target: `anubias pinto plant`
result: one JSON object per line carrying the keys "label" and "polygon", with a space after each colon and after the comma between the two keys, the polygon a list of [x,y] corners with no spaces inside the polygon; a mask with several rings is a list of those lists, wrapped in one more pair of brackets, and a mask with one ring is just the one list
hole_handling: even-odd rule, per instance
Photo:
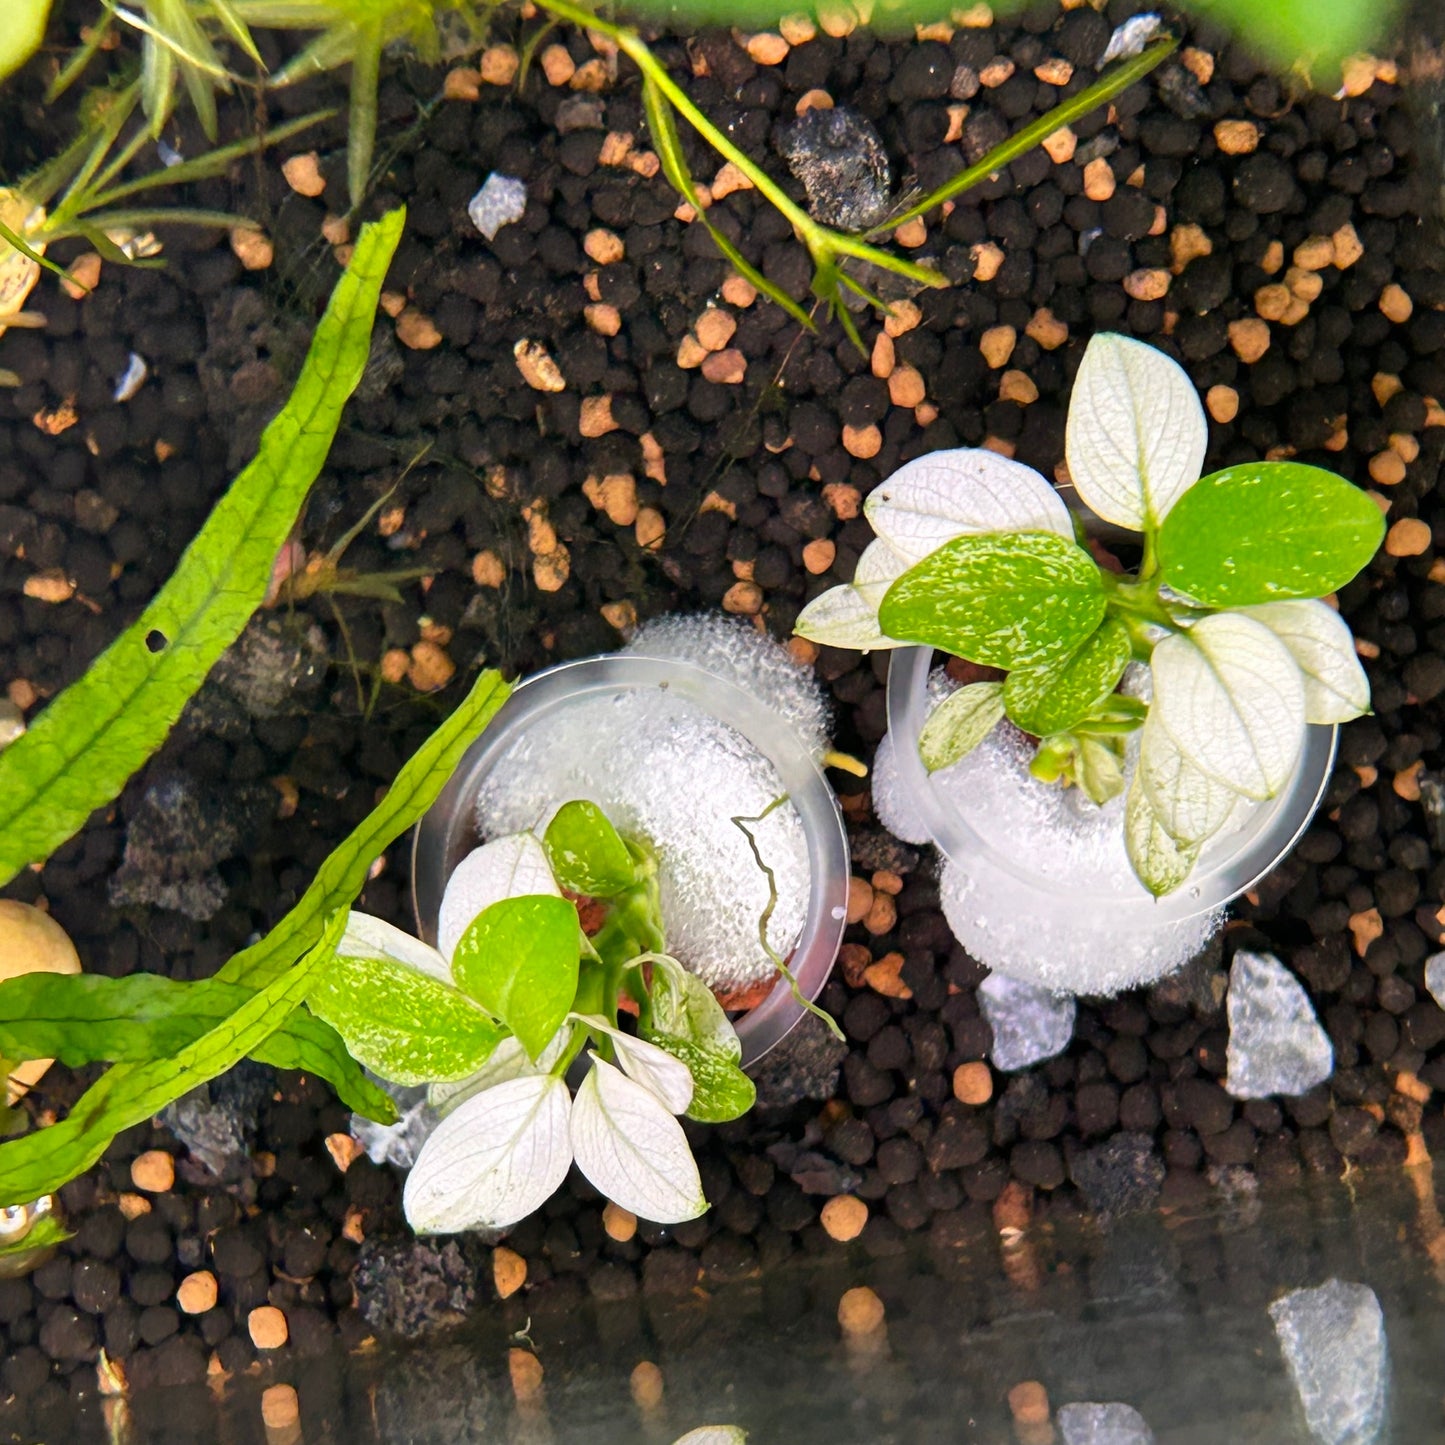
{"label": "anubias pinto plant", "polygon": [[871,493],[864,508],[878,538],[860,556],[853,583],[825,591],[799,614],[798,633],[817,642],[866,649],[925,643],[1006,675],[960,687],[933,712],[919,737],[920,754],[930,771],[947,767],[971,751],[1003,719],[1039,741],[1030,769],[1038,779],[1076,785],[1098,805],[1128,790],[1123,818],[1129,859],[1141,882],[1158,896],[1185,882],[1205,844],[1245,805],[1276,796],[1293,775],[1308,723],[1339,723],[1368,711],[1369,689],[1349,629],[1324,598],[1349,582],[1372,559],[1384,533],[1383,517],[1369,495],[1333,473],[1291,461],[1240,463],[1200,478],[1208,434],[1203,409],[1185,371],[1161,352],[1118,335],[1092,338],[1075,381],[1066,427],[1066,460],[1077,495],[1102,520],[1141,534],[1140,566],[1131,574],[1096,562],[1054,487],[1030,468],[984,449],[936,452],[905,465]]}
{"label": "anubias pinto plant", "polygon": [[[577,799],[561,807],[540,837],[530,831],[497,838],[468,855],[450,878],[441,906],[436,949],[371,916],[353,912],[334,961],[308,995],[308,1008],[339,1031],[352,1055],[384,1080],[425,1085],[442,1120],[423,1146],[405,1185],[403,1208],[412,1227],[423,1233],[506,1227],[535,1210],[561,1185],[572,1163],[607,1197],[640,1217],[664,1223],[693,1219],[708,1207],[679,1116],[721,1123],[749,1110],[756,1092],[739,1065],[742,1048],[725,1012],[706,985],[666,952],[654,852],[643,839],[622,836],[595,803]],[[567,1075],[585,1049],[588,1068],[574,1098]]]}

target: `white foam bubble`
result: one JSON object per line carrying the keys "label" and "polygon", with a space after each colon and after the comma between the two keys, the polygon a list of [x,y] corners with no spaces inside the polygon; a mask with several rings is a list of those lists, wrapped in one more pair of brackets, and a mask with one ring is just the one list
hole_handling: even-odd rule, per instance
{"label": "white foam bubble", "polygon": [[[734,729],[673,694],[654,689],[581,699],[538,718],[498,761],[478,793],[477,816],[484,838],[545,826],[560,805],[577,797],[596,802],[621,830],[647,837],[658,851],[662,909],[669,949],[689,968],[716,989],[738,988],[773,977],[775,969],[760,945],[759,924],[769,896],[768,884],[733,816],[758,816],[785,790],[774,766]],[[785,958],[796,942],[806,917],[810,875],[806,840],[797,809],[786,803],[751,828],[764,861],[774,870],[779,898],[768,929],[769,943]]]}

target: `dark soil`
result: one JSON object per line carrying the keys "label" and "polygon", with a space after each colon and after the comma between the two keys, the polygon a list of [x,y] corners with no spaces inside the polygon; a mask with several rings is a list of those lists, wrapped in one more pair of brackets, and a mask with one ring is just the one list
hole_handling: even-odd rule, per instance
{"label": "dark soil", "polygon": [[[291,1341],[264,1365],[278,1379],[311,1354],[358,1345],[376,1318],[417,1325],[395,1277],[410,1270],[443,1312],[499,1308],[514,1330],[530,1315],[744,1279],[799,1253],[900,1253],[911,1235],[953,1252],[1008,1226],[1155,1206],[1182,1212],[1255,1179],[1267,1188],[1445,1149],[1445,1119],[1425,1091],[1445,1087],[1445,1016],[1422,987],[1422,961],[1441,943],[1445,879],[1438,811],[1445,656],[1445,517],[1436,488],[1445,433],[1427,398],[1445,398],[1445,294],[1428,103],[1381,79],[1351,99],[1297,98],[1214,31],[1188,37],[1214,64],[1207,82],[1175,63],[1078,127],[1073,160],[1032,155],[960,201],[922,246],[956,284],[918,297],[919,324],[895,338],[896,363],[917,369],[936,417],[901,407],[832,323],[809,337],[773,305],[731,306],[746,379],[728,386],[676,366],[677,347],[730,272],[661,179],[598,163],[607,132],[643,133],[636,79],[626,69],[587,117],[534,66],[521,92],[483,85],[481,100],[436,103],[440,74],[393,64],[383,78],[381,154],[394,156],[369,206],[407,201],[409,225],[388,284],[441,333],[434,350],[409,350],[382,319],[373,367],[309,505],[302,540],[323,551],[392,487],[395,494],[343,559],[360,573],[425,567],[398,605],[336,595],[272,614],[296,630],[270,653],[292,680],[278,693],[231,667],[119,801],[6,896],[46,900],[93,972],[205,976],[286,910],[482,663],[517,672],[617,645],[615,619],[723,606],[757,614],[782,639],[807,598],[849,575],[871,532],[850,504],[906,459],[944,446],[1002,444],[1050,476],[1061,457],[1068,385],[1091,332],[1116,328],[1178,354],[1200,388],[1236,391],[1237,417],[1210,425],[1211,468],[1284,450],[1378,490],[1391,520],[1423,518],[1432,542],[1417,556],[1382,555],[1339,599],[1367,654],[1376,714],[1346,727],[1326,805],[1292,857],[1238,906],[1220,952],[1155,990],[1081,1007],[1071,1049],[970,1107],[952,1097],[953,1069],[989,1052],[973,991],[983,972],[950,938],[929,868],[870,821],[866,782],[841,777],[859,872],[903,887],[860,926],[822,1000],[850,1037],[834,1099],[792,1101],[694,1135],[711,1210],[702,1220],[617,1243],[603,1232],[600,1200],[578,1179],[505,1241],[527,1262],[526,1290],[497,1306],[484,1247],[408,1249],[395,1170],[357,1160],[343,1174],[325,1147],[349,1115],[315,1079],[272,1076],[247,1160],[223,1182],[161,1126],[134,1128],[62,1196],[77,1236],[30,1279],[0,1282],[0,1440],[53,1438],[72,1401],[93,1400],[101,1346],[139,1388],[255,1366],[247,1313],[268,1301],[286,1311]],[[336,264],[319,235],[328,204],[291,193],[274,156],[191,198],[256,214],[277,241],[272,270],[246,274],[224,240],[167,229],[165,270],[107,270],[95,295],[75,303],[44,278],[34,300],[50,326],[0,339],[0,359],[25,385],[0,395],[0,677],[30,710],[71,682],[156,591],[283,395]],[[783,178],[771,139],[804,92],[820,87],[878,126],[895,172],[931,184],[1086,81],[1127,1],[916,44],[820,37],[769,68],[722,35],[659,47],[701,106]],[[1238,1103],[1222,1092],[1226,1027],[1208,976],[1240,945],[1274,950],[1302,976],[1336,1048],[1335,1077],[1305,1099]],[[1345,269],[1327,265],[1305,317],[1268,325],[1269,350],[1246,365],[1230,336],[1305,241],[1349,227],[1363,250]],[[837,703],[836,744],[866,756],[883,733],[885,659],[824,650],[816,665]],[[796,295],[807,294],[805,255],[772,209],[744,190],[712,212],[754,262]],[[36,81],[6,96],[0,164],[17,174],[57,142]],[[465,203],[492,169],[528,182],[527,216],[488,245],[467,222]],[[584,494],[585,479],[624,475],[667,528],[650,549]],[[1017,333],[1008,364],[1038,387],[1031,405],[1004,399],[978,341],[1003,325]],[[406,846],[396,846],[359,906],[405,924]],[[834,1245],[818,1222],[827,1194],[852,1191],[872,1212],[856,1245]],[[556,395],[528,389],[511,355],[522,337],[544,341],[569,383]],[[129,1161],[151,1147],[180,1155],[175,1189],[137,1204]],[[544,518],[569,553],[566,583],[544,592],[532,567]],[[198,1318],[178,1312],[174,1286],[203,1267],[219,1278],[220,1303]],[[404,676],[427,641],[458,669],[442,691],[422,696]],[[1171,271],[1180,227],[1210,241],[1154,301],[1137,273]],[[333,121],[303,142],[320,148],[330,197],[344,189],[343,130]],[[385,1250],[388,1298],[356,1309],[357,1257]],[[32,1097],[37,1110],[63,1111],[88,1081],[56,1067]],[[1257,122],[1255,153],[1224,155],[1214,137],[1219,120]],[[25,594],[26,579],[55,568],[77,591],[58,605]],[[595,268],[582,242],[599,225],[623,240],[625,259]],[[904,997],[874,992],[863,969],[897,953]],[[152,369],[134,400],[110,400],[132,350]],[[584,438],[581,402],[606,395],[615,429]],[[580,323],[589,303],[615,306],[622,325],[610,339]],[[1107,200],[1086,198],[1084,165],[1103,159],[1115,189]],[[55,436],[32,420],[71,398],[80,420]],[[490,550],[506,570],[500,588],[474,582],[474,557]],[[1052,350],[1028,333],[1045,307],[1068,333]],[[1370,467],[1394,440],[1404,479],[1378,484]],[[286,112],[338,100],[334,84],[285,96]],[[820,538],[836,546],[828,572],[811,576],[802,549]],[[1077,67],[1062,91],[1032,73],[1058,55]],[[877,454],[860,461],[842,439],[876,426]],[[1391,284],[1413,302],[1404,321],[1380,309]],[[1003,252],[990,280],[973,279],[988,242]],[[643,436],[660,447],[667,481],[648,474]],[[961,145],[946,142],[950,105],[965,104]],[[979,85],[998,56],[1016,66],[1002,85]],[[561,35],[579,65],[593,55],[584,38]],[[251,122],[237,102],[225,112],[233,134]]]}

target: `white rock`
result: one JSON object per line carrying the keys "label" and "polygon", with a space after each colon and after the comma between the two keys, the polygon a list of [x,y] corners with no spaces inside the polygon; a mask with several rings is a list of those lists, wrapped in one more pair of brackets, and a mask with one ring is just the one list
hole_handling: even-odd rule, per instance
{"label": "white rock", "polygon": [[1109,1403],[1074,1403],[1063,1406],[1056,1417],[1063,1445],[1154,1445],[1155,1436],[1141,1415],[1128,1404],[1113,1402]]}
{"label": "white rock", "polygon": [[994,973],[984,980],[977,991],[981,1009],[993,1032],[992,1062],[1002,1071],[1019,1070],[1060,1053],[1071,1041],[1075,1017],[1075,1001],[1072,995],[1062,995]]}
{"label": "white rock", "polygon": [[525,212],[527,201],[526,183],[521,180],[492,172],[468,204],[468,215],[479,232],[490,241],[505,226],[521,219]]}
{"label": "white rock", "polygon": [[1105,64],[1117,60],[1130,58],[1141,53],[1147,44],[1159,30],[1162,22],[1159,14],[1147,13],[1134,16],[1118,26],[1112,35],[1099,64]]}
{"label": "white rock", "polygon": [[1376,1296],[1367,1285],[1332,1279],[1318,1288],[1292,1291],[1268,1308],[1313,1440],[1319,1445],[1369,1445],[1380,1437],[1385,1416],[1388,1361],[1382,1310]]}
{"label": "white rock", "polygon": [[1445,950],[1429,956],[1425,962],[1424,979],[1427,989],[1440,1007],[1445,1009]]}
{"label": "white rock", "polygon": [[1294,975],[1273,955],[1241,951],[1235,954],[1230,976],[1227,1005],[1229,1027],[1226,1090],[1238,1098],[1259,1098],[1275,1095],[1298,1096],[1330,1077],[1333,1067],[1332,1043],[1317,1019],[1306,992]]}
{"label": "white rock", "polygon": [[365,1150],[372,1163],[379,1165],[388,1163],[401,1168],[411,1168],[422,1145],[438,1124],[439,1116],[428,1104],[428,1088],[397,1085],[381,1079],[368,1071],[368,1078],[392,1097],[397,1107],[398,1120],[392,1125],[380,1124],[353,1112],[349,1131]]}

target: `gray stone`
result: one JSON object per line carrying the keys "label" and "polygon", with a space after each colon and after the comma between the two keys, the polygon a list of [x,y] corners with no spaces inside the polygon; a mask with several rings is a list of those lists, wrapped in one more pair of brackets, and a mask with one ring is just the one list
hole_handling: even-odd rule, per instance
{"label": "gray stone", "polygon": [[1240,950],[1235,956],[1231,970],[1227,1003],[1229,1028],[1225,1089],[1238,1098],[1259,1098],[1274,1095],[1299,1096],[1328,1078],[1333,1070],[1333,1053],[1329,1038],[1319,1023],[1304,988],[1275,956]]}
{"label": "gray stone", "polygon": [[1385,1416],[1388,1378],[1388,1357],[1382,1310],[1375,1294],[1367,1285],[1332,1279],[1317,1288],[1295,1290],[1271,1304],[1269,1311],[1309,1429],[1316,1445],[1370,1445],[1381,1437]]}
{"label": "gray stone", "polygon": [[416,1339],[462,1322],[478,1302],[478,1278],[485,1260],[478,1236],[364,1242],[354,1275],[357,1308],[363,1319],[381,1334]]}
{"label": "gray stone", "polygon": [[409,1087],[382,1080],[367,1070],[367,1077],[391,1097],[397,1108],[397,1121],[391,1125],[380,1124],[353,1112],[349,1132],[363,1147],[374,1165],[390,1164],[402,1168],[411,1168],[422,1146],[441,1120],[428,1103],[428,1089],[424,1086]]}
{"label": "gray stone", "polygon": [[502,228],[521,219],[525,212],[527,201],[526,183],[521,180],[492,172],[468,204],[468,214],[476,228],[487,240],[493,240]]}
{"label": "gray stone", "polygon": [[1057,1421],[1063,1445],[1154,1445],[1155,1436],[1141,1415],[1132,1407],[1123,1403],[1071,1403],[1058,1410]]}
{"label": "gray stone", "polygon": [[1162,23],[1161,17],[1155,13],[1137,14],[1120,24],[1113,33],[1099,64],[1105,65],[1113,61],[1129,58],[1141,53],[1160,28]]}
{"label": "gray stone", "polygon": [[990,1057],[995,1066],[1004,1072],[1022,1069],[1058,1054],[1067,1047],[1072,1037],[1075,1015],[1075,998],[992,973],[978,988],[980,1010],[994,1033]]}
{"label": "gray stone", "polygon": [[841,106],[828,109],[810,109],[796,120],[780,128],[777,137],[778,149],[807,192],[810,213],[823,224],[849,231],[863,231],[881,221],[890,204],[891,175],[886,149],[871,121],[851,109]]}
{"label": "gray stone", "polygon": [[261,1109],[270,1096],[274,1082],[269,1068],[244,1059],[233,1068],[182,1096],[163,1110],[159,1120],[189,1152],[191,1158],[203,1165],[216,1179],[229,1183],[243,1179],[250,1168],[250,1152],[255,1136]]}
{"label": "gray stone", "polygon": [[1445,1010],[1445,950],[1431,955],[1425,961],[1424,979],[1427,989],[1440,1007]]}
{"label": "gray stone", "polygon": [[225,652],[213,670],[209,682],[234,698],[252,718],[306,713],[324,683],[329,657],[325,635],[319,627],[295,614],[281,613],[254,617],[234,644]]}
{"label": "gray stone", "polygon": [[1166,1171],[1162,1158],[1155,1149],[1152,1136],[1146,1133],[1122,1131],[1100,1145],[1080,1151],[1070,1160],[1070,1174],[1094,1213],[1108,1219],[1149,1209],[1158,1197]]}
{"label": "gray stone", "polygon": [[838,1040],[822,1021],[812,1014],[808,1014],[783,1040],[763,1057],[752,1075],[757,1091],[756,1108],[777,1109],[789,1107],[804,1100],[823,1102],[833,1097],[842,1064],[848,1053],[847,1044]]}

